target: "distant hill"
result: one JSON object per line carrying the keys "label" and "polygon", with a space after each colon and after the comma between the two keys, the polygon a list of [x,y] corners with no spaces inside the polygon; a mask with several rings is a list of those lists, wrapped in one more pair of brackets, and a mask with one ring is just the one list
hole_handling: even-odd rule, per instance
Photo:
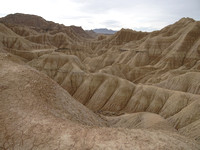
{"label": "distant hill", "polygon": [[85,30],[86,33],[90,36],[94,38],[98,36],[98,34],[92,30]]}
{"label": "distant hill", "polygon": [[68,37],[73,37],[75,36],[78,40],[81,36],[81,38],[92,38],[81,28],[83,27],[73,26],[75,25],[70,26],[66,26],[62,24],[55,23],[51,21],[48,21],[41,17],[36,15],[24,14],[20,13],[16,13],[14,14],[10,14],[4,17],[0,18],[0,23],[2,23],[8,26],[25,26],[33,29],[39,32],[44,32],[48,31],[54,33],[60,33],[58,32],[66,33],[70,36]]}
{"label": "distant hill", "polygon": [[94,32],[101,34],[114,34],[118,31],[111,30],[106,28],[102,28],[98,29],[93,29]]}

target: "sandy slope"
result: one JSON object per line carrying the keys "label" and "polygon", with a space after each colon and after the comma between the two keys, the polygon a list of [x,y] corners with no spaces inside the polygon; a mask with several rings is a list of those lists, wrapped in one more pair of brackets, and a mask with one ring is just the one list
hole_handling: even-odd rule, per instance
{"label": "sandy slope", "polygon": [[134,149],[198,149],[199,145],[191,140],[172,132],[140,129],[134,129],[130,130],[126,129],[102,127],[100,126],[105,126],[111,122],[102,119],[96,115],[72,98],[68,93],[52,80],[43,74],[42,74],[27,66],[17,64],[8,60],[6,55],[1,55],[0,59],[1,63],[0,72],[1,90],[0,94],[1,99],[0,103],[1,111],[0,129],[1,131],[0,141],[1,148],[10,149],[105,149],[130,149],[134,147]]}

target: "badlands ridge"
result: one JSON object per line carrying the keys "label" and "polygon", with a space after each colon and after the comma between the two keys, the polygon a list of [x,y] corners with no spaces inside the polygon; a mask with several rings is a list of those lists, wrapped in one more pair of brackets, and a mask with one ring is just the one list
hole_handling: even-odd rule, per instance
{"label": "badlands ridge", "polygon": [[157,149],[176,150],[200,150],[200,22],[189,18],[184,18],[158,31],[150,32],[139,32],[127,29],[122,29],[113,35],[97,35],[93,33],[84,31],[81,27],[63,25],[48,21],[39,16],[22,14],[10,14],[0,19],[0,149],[18,149],[22,150],[37,149],[73,149],[87,150],[92,149],[116,149],[153,150]]}

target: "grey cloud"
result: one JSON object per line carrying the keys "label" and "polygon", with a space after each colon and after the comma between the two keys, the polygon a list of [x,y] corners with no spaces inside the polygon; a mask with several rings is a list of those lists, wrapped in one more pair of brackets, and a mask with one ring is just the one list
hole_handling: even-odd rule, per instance
{"label": "grey cloud", "polygon": [[[105,13],[110,10],[126,10],[130,8],[134,8],[138,2],[134,0],[133,1],[131,0],[108,0],[110,1],[106,0],[98,0],[100,1],[94,0],[88,0],[83,2],[82,0],[75,0],[75,2],[80,3],[82,3],[82,5],[81,9],[86,12],[93,13],[98,13],[96,14]],[[131,2],[131,6],[130,4]]]}
{"label": "grey cloud", "polygon": [[113,20],[107,20],[104,22],[102,22],[102,24],[109,28],[117,28],[122,27],[121,23],[119,21]]}
{"label": "grey cloud", "polygon": [[[71,22],[85,27],[86,29],[87,26],[95,28],[101,26],[105,26],[108,28],[131,28],[136,30],[151,31],[155,29],[159,29],[169,24],[171,24],[183,17],[190,17],[196,20],[200,20],[200,0],[59,0],[55,2],[54,0],[49,0],[46,8],[50,6],[54,6],[54,10],[58,15],[53,16],[49,15],[52,14],[52,10],[46,9],[40,11],[36,14],[44,17],[43,14],[45,14],[54,21],[53,19],[63,22],[64,20],[68,25],[70,21]],[[0,16],[1,17],[5,16],[4,12],[8,13],[9,12],[11,13],[17,10],[18,6],[12,8],[8,12],[8,10],[1,11]],[[30,5],[19,5],[21,10],[25,9],[26,11],[22,13],[30,13],[29,9]],[[61,11],[60,5],[64,6]],[[67,8],[72,7],[72,10]],[[3,7],[6,8],[6,6]]]}
{"label": "grey cloud", "polygon": [[0,13],[0,17],[3,17],[7,15],[8,14],[2,13]]}
{"label": "grey cloud", "polygon": [[60,18],[64,19],[92,19],[92,17],[90,16],[64,16]]}
{"label": "grey cloud", "polygon": [[[130,18],[130,24],[131,25],[127,25],[125,26],[130,28],[135,25],[131,23],[136,21],[137,25],[141,23],[141,26],[136,25],[138,26],[134,30],[150,31],[154,30],[159,29],[180,19],[183,17],[189,17],[193,18],[197,20],[200,20],[200,0],[144,0],[97,0],[84,0],[86,1],[78,0],[74,0],[78,3],[82,3],[81,8],[80,8],[83,12],[91,15],[91,14],[97,18],[101,17],[100,14],[105,16],[107,15],[109,11],[120,13],[122,17],[124,16],[126,18]],[[123,21],[123,18],[116,19],[118,18],[115,16],[109,16],[109,20],[105,20],[107,21],[100,23],[106,26],[108,28],[121,28],[122,26],[121,25]],[[152,27],[144,26],[143,26],[143,23],[147,23]]]}
{"label": "grey cloud", "polygon": [[126,12],[138,13],[138,15],[141,13],[151,13],[155,11],[157,11],[162,17],[162,15],[166,15],[169,17],[177,17],[190,16],[195,18],[199,18],[200,16],[200,1],[198,0],[139,0],[141,1],[135,0],[97,0],[84,0],[86,1],[80,0],[75,0],[75,2],[80,3],[82,4],[81,8],[84,12],[100,14],[104,14],[110,10]]}
{"label": "grey cloud", "polygon": [[156,4],[161,7],[162,7],[162,10],[163,16],[166,16],[166,18],[175,17],[177,21],[177,18],[187,17],[191,17],[195,19],[200,19],[200,1],[198,0],[168,0],[166,1],[160,1]]}

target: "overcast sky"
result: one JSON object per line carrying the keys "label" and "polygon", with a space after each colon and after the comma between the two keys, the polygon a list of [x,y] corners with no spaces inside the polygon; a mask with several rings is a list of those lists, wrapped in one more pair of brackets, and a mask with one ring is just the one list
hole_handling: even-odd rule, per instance
{"label": "overcast sky", "polygon": [[190,17],[196,20],[200,20],[200,0],[1,0],[0,7],[0,17],[13,13],[20,13],[33,14],[41,16],[47,20],[53,21],[58,23],[62,23],[66,25],[72,25],[81,26],[85,29],[103,28],[107,28],[115,30],[118,30],[122,28],[130,28],[135,30],[150,31],[160,29],[167,25],[171,24],[183,17]]}

